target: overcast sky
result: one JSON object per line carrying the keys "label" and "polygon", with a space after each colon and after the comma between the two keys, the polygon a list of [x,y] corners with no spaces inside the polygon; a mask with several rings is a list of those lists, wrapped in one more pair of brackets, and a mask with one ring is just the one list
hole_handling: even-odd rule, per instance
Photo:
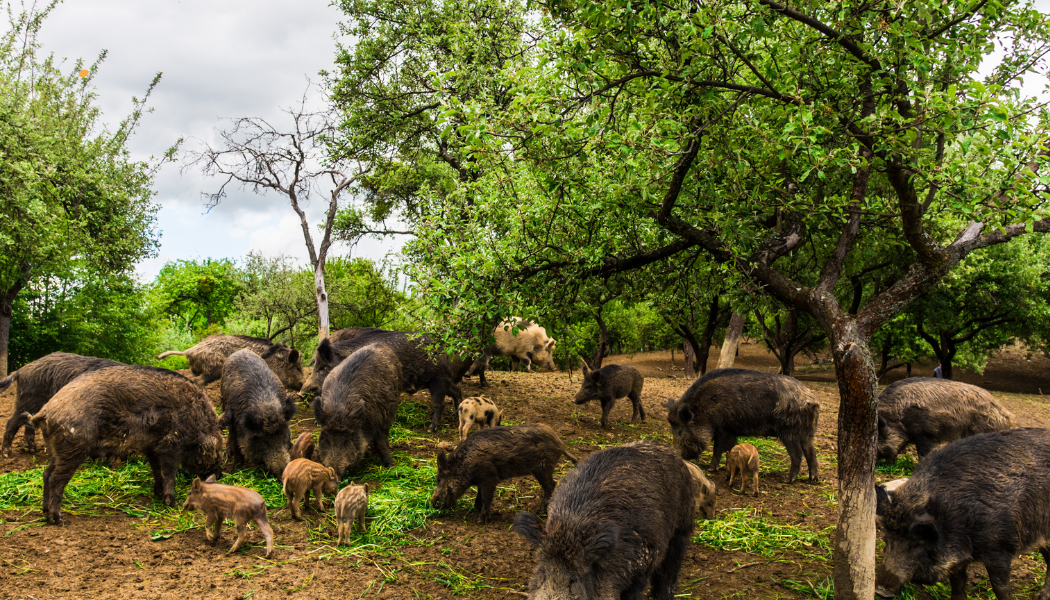
{"label": "overcast sky", "polygon": [[[284,122],[280,110],[297,104],[307,87],[307,77],[319,82],[318,71],[334,68],[337,24],[342,14],[325,0],[65,0],[45,22],[41,36],[43,48],[69,60],[69,69],[77,57],[90,63],[103,48],[109,53],[94,79],[105,118],[114,125],[130,112],[132,96],[142,96],[156,71],[164,75],[148,104],[155,112],[145,116],[130,145],[136,157],[158,156],[181,136],[187,147],[214,141],[216,128],[224,126],[223,118],[260,115],[276,125]],[[159,255],[139,265],[140,277],[151,280],[163,264],[173,259],[240,258],[253,249],[269,255],[286,254],[307,262],[305,245],[297,216],[279,196],[260,197],[248,191],[232,190],[221,205],[206,214],[200,193],[217,189],[219,183],[194,171],[180,174],[180,164],[166,165],[155,182],[161,243]],[[367,240],[355,247],[354,254],[380,259],[398,243]],[[323,220],[324,204],[317,202],[307,211],[315,224]]]}

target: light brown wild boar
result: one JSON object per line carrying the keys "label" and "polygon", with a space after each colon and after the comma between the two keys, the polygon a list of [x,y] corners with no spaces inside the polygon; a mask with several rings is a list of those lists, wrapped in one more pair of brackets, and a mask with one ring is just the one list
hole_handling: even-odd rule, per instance
{"label": "light brown wild boar", "polygon": [[727,455],[727,466],[729,474],[728,489],[732,491],[731,486],[735,472],[740,475],[741,485],[741,494],[743,494],[747,475],[752,476],[755,497],[759,495],[758,481],[759,463],[759,455],[757,449],[751,444],[745,443],[734,446]]}
{"label": "light brown wild boar", "polygon": [[704,519],[711,520],[715,519],[715,507],[717,488],[715,484],[707,478],[699,467],[688,461],[684,461],[691,474],[696,487],[695,502],[697,515],[703,515]]}
{"label": "light brown wild boar", "polygon": [[313,492],[318,504],[319,510],[324,512],[323,494],[335,495],[338,490],[338,481],[334,469],[304,458],[292,460],[285,469],[282,477],[283,483],[282,490],[295,519],[301,519],[300,506],[305,496],[307,507],[309,507],[309,493]]}
{"label": "light brown wild boar", "polygon": [[493,331],[494,343],[486,348],[482,357],[471,366],[466,376],[478,375],[481,386],[485,387],[488,385],[485,373],[492,356],[509,356],[512,364],[512,369],[516,372],[519,364],[523,364],[530,373],[533,362],[552,371],[556,370],[552,355],[557,341],[547,336],[546,329],[533,322],[516,317],[512,317],[498,324]]}
{"label": "light brown wild boar", "polygon": [[369,489],[367,485],[355,485],[351,484],[340,490],[334,502],[334,508],[338,524],[338,545],[348,544],[354,521],[358,523],[361,532],[367,532],[365,519],[366,517]]}
{"label": "light brown wild boar", "polygon": [[303,432],[298,436],[293,445],[290,457],[294,460],[299,458],[303,458],[313,460],[315,443],[311,432]]}
{"label": "light brown wild boar", "polygon": [[228,356],[242,349],[248,349],[259,355],[288,391],[298,392],[303,387],[304,377],[301,354],[297,351],[282,344],[275,344],[264,338],[238,335],[224,335],[220,334],[207,337],[192,347],[182,351],[168,351],[156,356],[157,360],[176,355],[185,356],[197,383],[203,386],[221,378],[224,364]]}
{"label": "light brown wild boar", "polygon": [[481,396],[464,399],[457,410],[459,418],[459,428],[461,441],[465,439],[472,428],[477,425],[479,429],[501,425],[502,411],[489,398]]}
{"label": "light brown wild boar", "polygon": [[225,518],[232,518],[236,524],[238,536],[227,554],[237,551],[247,539],[247,522],[254,521],[265,539],[266,545],[265,557],[270,557],[273,549],[273,532],[268,523],[265,503],[260,495],[255,491],[241,487],[216,483],[213,475],[203,482],[197,477],[192,483],[191,490],[183,506],[184,510],[198,510],[206,514],[205,532],[208,542],[214,544],[219,539],[222,523]]}

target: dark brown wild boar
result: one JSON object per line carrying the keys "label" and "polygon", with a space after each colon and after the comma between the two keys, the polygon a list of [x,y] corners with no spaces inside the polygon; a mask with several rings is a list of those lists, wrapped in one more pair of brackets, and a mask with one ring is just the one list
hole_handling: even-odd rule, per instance
{"label": "dark brown wild boar", "polygon": [[307,459],[301,458],[290,462],[284,471],[282,478],[282,489],[294,519],[301,519],[300,507],[304,499],[308,508],[311,490],[317,501],[319,510],[324,512],[323,494],[335,495],[338,490],[338,480],[334,469],[322,465]]}
{"label": "dark brown wild boar", "polygon": [[193,480],[190,492],[183,506],[183,510],[198,510],[206,515],[205,531],[207,542],[214,544],[219,539],[223,520],[232,517],[237,528],[238,536],[227,554],[237,551],[247,539],[247,522],[254,521],[264,537],[266,544],[265,556],[270,558],[273,548],[273,533],[268,522],[265,502],[257,492],[246,488],[215,483],[214,475],[203,482],[197,477]]}
{"label": "dark brown wild boar", "polygon": [[302,458],[313,460],[315,448],[315,444],[312,433],[308,432],[303,432],[295,439],[290,456],[291,460]]}
{"label": "dark brown wild boar", "polygon": [[242,349],[230,355],[223,366],[220,392],[224,411],[219,423],[222,428],[229,429],[228,452],[234,464],[246,463],[251,466],[264,465],[278,478],[290,460],[289,450],[291,443],[288,422],[297,410],[295,399],[288,395],[275,376],[260,357],[248,349]]}
{"label": "dark brown wild boar", "polygon": [[1012,415],[989,392],[979,387],[955,381],[935,378],[915,377],[898,381],[885,388],[878,396],[878,458],[893,463],[908,444],[914,444],[920,461],[937,446],[976,434],[1012,428]]}
{"label": "dark brown wild boar", "polygon": [[10,458],[13,439],[21,427],[25,426],[24,437],[28,452],[33,453],[37,452],[35,441],[35,431],[25,414],[35,414],[63,387],[81,374],[123,364],[112,360],[59,352],[50,354],[24,366],[0,381],[0,394],[13,383],[17,381],[16,396],[13,415],[7,422],[2,444],[2,455]]}
{"label": "dark brown wild boar", "polygon": [[367,485],[355,485],[351,484],[339,491],[334,504],[338,527],[338,545],[348,544],[355,520],[358,524],[361,532],[367,532],[366,519],[369,489]]}
{"label": "dark brown wild boar", "polygon": [[602,409],[601,426],[606,427],[608,423],[608,416],[617,399],[625,396],[631,400],[633,407],[631,424],[636,425],[640,421],[645,422],[645,413],[641,401],[641,395],[644,379],[638,370],[632,366],[611,364],[594,371],[590,371],[586,363],[582,361],[583,379],[580,389],[574,399],[574,403],[579,405],[595,399],[599,400]]}
{"label": "dark brown wild boar", "polygon": [[139,366],[115,366],[82,375],[61,389],[32,419],[33,425],[41,429],[51,456],[43,477],[43,505],[48,521],[56,524],[62,521],[60,508],[65,487],[78,467],[86,458],[123,457],[130,453],[143,454],[150,463],[154,477],[153,494],[169,506],[175,506],[174,488],[176,475],[180,465],[203,477],[220,474],[220,462],[223,440],[214,408],[201,388],[182,375],[162,368]]}
{"label": "dark brown wild boar", "polygon": [[198,384],[203,386],[220,379],[226,359],[235,352],[247,348],[261,357],[287,390],[297,392],[303,387],[304,377],[301,356],[299,352],[282,344],[275,344],[264,338],[236,335],[219,334],[207,337],[192,347],[182,351],[168,351],[156,356],[157,360],[172,356],[185,356]]}
{"label": "dark brown wild boar", "polygon": [[393,465],[388,439],[400,399],[401,366],[394,352],[386,346],[374,344],[360,349],[336,367],[325,381],[322,393],[313,400],[313,410],[316,422],[320,428],[316,451],[316,456],[322,464],[334,468],[337,478],[341,479],[346,470],[361,462],[369,448],[373,448],[387,468]]}
{"label": "dark brown wild boar", "polygon": [[543,524],[532,513],[518,513],[512,528],[533,547],[536,565],[529,587],[530,600],[599,600],[647,598],[646,589],[657,600],[673,600],[679,573],[694,527],[694,487],[688,468],[671,450],[648,442],[598,450],[564,476],[551,499],[547,523]]}
{"label": "dark brown wild boar", "polygon": [[696,380],[677,401],[671,399],[666,403],[675,446],[686,460],[697,458],[713,439],[711,471],[717,471],[722,455],[736,445],[738,436],[763,437],[778,437],[791,458],[787,483],[795,481],[805,456],[811,483],[819,480],[819,472],[813,441],[818,422],[820,405],[813,393],[796,379],[787,376],[742,369],[717,369]]}
{"label": "dark brown wild boar", "polygon": [[540,512],[544,511],[555,486],[553,474],[563,455],[575,464],[577,460],[567,449],[555,432],[548,425],[523,425],[483,429],[468,437],[450,455],[440,450],[437,455],[437,479],[430,505],[448,510],[472,485],[478,488],[474,509],[479,510],[481,523],[487,522],[496,488],[500,481],[510,478],[531,475],[536,478],[543,490]]}

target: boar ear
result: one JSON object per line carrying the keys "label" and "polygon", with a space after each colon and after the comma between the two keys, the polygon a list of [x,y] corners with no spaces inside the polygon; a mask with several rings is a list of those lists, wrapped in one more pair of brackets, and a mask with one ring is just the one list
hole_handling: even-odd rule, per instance
{"label": "boar ear", "polygon": [[326,469],[331,478],[335,478],[336,476],[334,468],[330,467]]}
{"label": "boar ear", "polygon": [[315,365],[320,366],[330,364],[334,361],[334,355],[331,342],[329,338],[326,338],[320,342],[316,350],[315,357]]}
{"label": "boar ear", "polygon": [[444,470],[447,466],[447,461],[446,454],[444,450],[440,450],[437,455],[437,465],[439,470]]}
{"label": "boar ear", "polygon": [[601,527],[597,534],[586,544],[584,560],[588,564],[594,564],[606,557],[616,546],[619,540],[620,530],[616,524],[610,521],[606,521]]}
{"label": "boar ear", "polygon": [[205,483],[216,483],[216,476],[212,473],[205,481]]}
{"label": "boar ear", "polygon": [[517,515],[513,521],[512,530],[526,540],[532,548],[538,548],[541,544],[545,536],[544,525],[533,513],[523,512]]}
{"label": "boar ear", "polygon": [[876,516],[880,516],[884,515],[892,501],[892,495],[886,490],[884,485],[879,484],[875,486],[876,496]]}
{"label": "boar ear", "polygon": [[880,433],[885,431],[888,426],[887,421],[880,415],[877,416],[878,430]]}
{"label": "boar ear", "polygon": [[601,371],[599,370],[593,370],[591,373],[590,378],[596,383],[600,382],[601,376]]}
{"label": "boar ear", "polygon": [[677,414],[679,419],[682,424],[687,424],[692,421],[694,417],[693,413],[687,404],[684,403],[679,406],[677,410]]}
{"label": "boar ear", "polygon": [[556,340],[552,339],[550,339],[547,343],[547,350],[549,351],[553,351],[556,345]]}
{"label": "boar ear", "polygon": [[676,400],[675,398],[668,398],[668,399],[665,404],[665,407],[669,410],[671,410]]}
{"label": "boar ear", "polygon": [[198,478],[194,478],[194,479],[191,485],[191,489],[194,490],[199,490],[201,487],[201,481],[199,477]]}
{"label": "boar ear", "polygon": [[300,354],[297,350],[293,349],[289,352],[288,358],[288,362],[292,364],[298,363],[300,359]]}
{"label": "boar ear", "polygon": [[925,543],[932,544],[936,544],[940,537],[939,530],[933,516],[928,513],[924,513],[914,518],[909,527],[909,534],[918,538]]}

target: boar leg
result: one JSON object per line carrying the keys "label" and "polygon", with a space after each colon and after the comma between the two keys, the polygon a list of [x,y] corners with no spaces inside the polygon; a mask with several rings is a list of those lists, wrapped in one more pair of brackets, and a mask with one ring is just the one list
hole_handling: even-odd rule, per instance
{"label": "boar leg", "polygon": [[378,433],[373,442],[373,447],[380,458],[384,467],[389,468],[394,465],[389,445],[389,430]]}
{"label": "boar leg", "polygon": [[465,440],[470,430],[473,426],[473,419],[472,415],[469,415],[465,418],[460,416],[460,423],[459,428],[461,441]]}
{"label": "boar leg", "polygon": [[735,462],[729,461],[727,459],[727,468],[729,477],[727,487],[731,493],[732,489],[732,483],[734,478],[734,474],[736,470]]}
{"label": "boar leg", "polygon": [[914,443],[919,461],[923,460],[936,446],[936,442],[935,441],[925,437],[920,437],[916,439]]}
{"label": "boar leg", "polygon": [[323,482],[319,482],[313,489],[313,493],[317,501],[317,504],[320,512],[324,512],[325,510],[323,502]]}
{"label": "boar leg", "polygon": [[690,530],[676,532],[669,542],[664,558],[651,577],[651,591],[655,600],[673,600],[675,590],[677,586],[679,572],[690,541]]}
{"label": "boar leg", "polygon": [[174,493],[175,481],[178,469],[178,460],[170,458],[172,453],[163,453],[163,458],[150,454],[146,455],[149,461],[154,475],[154,495],[160,498],[165,505],[172,507],[176,506]]}
{"label": "boar leg", "polygon": [[[1044,586],[1036,597],[1036,600],[1050,600],[1050,578],[1047,578],[1044,582]],[[1050,547],[1045,547],[1040,549],[1040,552],[1047,565],[1047,572],[1050,573]]]}
{"label": "boar leg", "polygon": [[[759,496],[758,477],[758,472],[756,471],[752,473],[753,480],[754,496],[757,497]],[[743,484],[741,490],[743,493]],[[742,479],[743,482],[743,476]]]}
{"label": "boar leg", "polygon": [[347,537],[347,533],[348,523],[346,519],[340,518],[337,529],[338,537],[337,546],[341,546],[345,544]]}
{"label": "boar leg", "polygon": [[475,509],[480,510],[480,520],[483,524],[487,522],[490,513],[495,491],[498,484],[498,480],[490,482],[483,482],[478,485],[478,490],[475,502]]}
{"label": "boar leg", "polygon": [[791,483],[795,481],[800,470],[803,456],[803,451],[800,444],[794,440],[790,440],[784,444],[790,459],[790,465],[787,483]]}
{"label": "boar leg", "polygon": [[[358,512],[357,519],[360,531],[364,533],[367,532],[366,521],[366,510],[363,506]],[[352,520],[348,526],[348,530],[352,525]]]}
{"label": "boar leg", "polygon": [[206,511],[205,533],[206,539],[210,544],[214,544],[220,536],[220,531],[222,522],[222,518],[220,514],[213,510]]}
{"label": "boar leg", "polygon": [[265,514],[258,516],[253,519],[264,538],[266,545],[266,551],[265,555],[267,558],[271,556],[273,549],[274,542],[272,529],[269,525]]}
{"label": "boar leg", "polygon": [[236,519],[236,524],[238,535],[233,545],[226,554],[230,554],[237,551],[242,546],[246,539],[247,535],[247,519],[243,517],[239,516]]}
{"label": "boar leg", "polygon": [[640,394],[632,392],[629,396],[633,406],[632,419],[632,425],[637,425],[640,416],[640,421],[644,422],[647,419],[641,401]]}
{"label": "boar leg", "polygon": [[951,593],[951,600],[967,600],[966,590],[968,585],[968,580],[967,567],[969,563],[967,562],[949,574],[949,578]]}
{"label": "boar leg", "polygon": [[24,419],[26,421],[26,443],[28,449],[31,439],[35,446],[35,436],[29,436],[31,430],[28,424],[28,420],[26,420],[21,412],[16,409],[16,414],[11,417],[7,422],[2,444],[2,452],[4,457],[10,457],[13,440],[18,431],[22,427]]}
{"label": "boar leg", "polygon": [[713,437],[712,459],[710,469],[712,473],[717,472],[721,461],[722,455],[726,453],[734,447],[737,443],[737,437],[735,436],[716,431]]}
{"label": "boar leg", "polygon": [[533,475],[539,483],[543,491],[543,495],[540,512],[544,514],[547,510],[547,505],[555,487],[552,468],[546,469],[533,472]]}
{"label": "boar leg", "polygon": [[607,427],[608,421],[608,417],[617,399],[609,397],[610,398],[602,398],[600,402],[602,410],[602,415],[600,421],[601,427]]}
{"label": "boar leg", "polygon": [[[985,565],[993,591],[997,600],[1013,600],[1014,596],[1010,579],[1012,557],[1008,556],[1003,560],[989,563],[985,563]],[[960,593],[960,597],[965,597],[965,587]],[[955,593],[955,589],[953,585],[952,591],[954,599]]]}
{"label": "boar leg", "polygon": [[82,456],[79,460],[55,462],[49,480],[48,490],[51,496],[46,499],[45,512],[50,523],[58,524],[62,523],[61,508],[61,503],[64,493],[64,489],[83,460]]}
{"label": "boar leg", "polygon": [[457,407],[462,400],[462,391],[455,385],[448,385],[447,382],[439,381],[435,381],[428,387],[431,397],[432,408],[433,412],[432,417],[432,422],[427,431],[434,432],[440,430],[444,409],[446,395],[451,396]]}
{"label": "boar leg", "polygon": [[817,483],[819,480],[819,470],[816,453],[812,439],[810,439],[803,442],[803,448],[809,473],[809,477],[810,483]]}

